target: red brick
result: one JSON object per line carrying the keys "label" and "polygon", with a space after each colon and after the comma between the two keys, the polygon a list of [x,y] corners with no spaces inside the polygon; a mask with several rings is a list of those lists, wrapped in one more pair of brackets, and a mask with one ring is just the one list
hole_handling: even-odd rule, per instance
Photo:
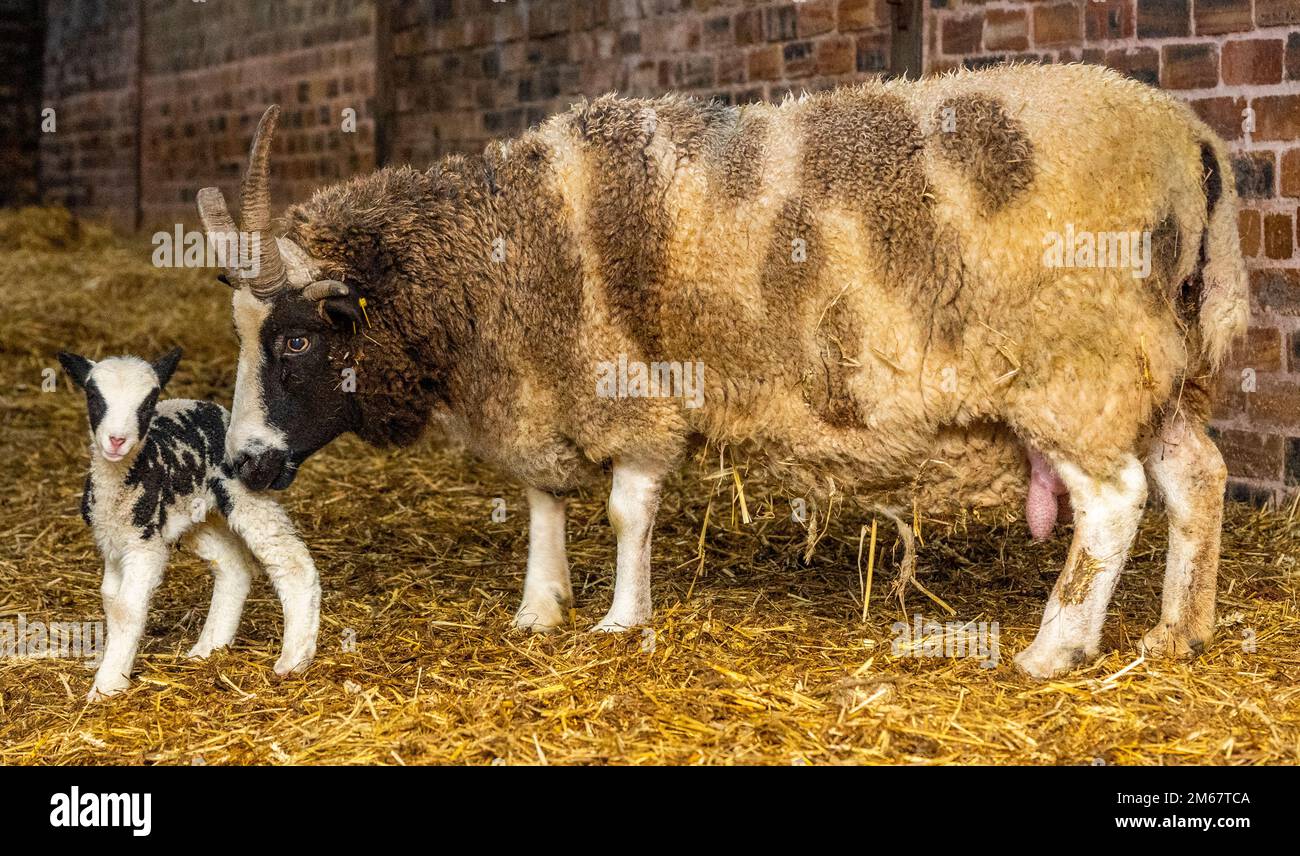
{"label": "red brick", "polygon": [[1255,17],[1256,25],[1260,27],[1300,23],[1300,0],[1256,0],[1255,7]]}
{"label": "red brick", "polygon": [[815,69],[815,61],[812,43],[808,41],[798,41],[784,44],[781,49],[783,54],[785,73],[786,77],[803,77],[812,74]]}
{"label": "red brick", "polygon": [[1089,41],[1098,41],[1112,39],[1133,37],[1135,24],[1134,8],[1131,0],[1091,0],[1085,4],[1085,33]]}
{"label": "red brick", "polygon": [[1255,126],[1254,139],[1259,141],[1274,140],[1288,141],[1300,140],[1300,95],[1279,95],[1254,98],[1251,103],[1255,113]]}
{"label": "red brick", "polygon": [[1283,438],[1277,435],[1225,429],[1216,432],[1215,442],[1222,454],[1231,474],[1235,476],[1276,482],[1281,476],[1283,455]]}
{"label": "red brick", "polygon": [[1225,85],[1281,83],[1283,64],[1283,42],[1279,39],[1249,39],[1226,42],[1222,48],[1222,75]]}
{"label": "red brick", "polygon": [[1242,137],[1243,112],[1248,104],[1244,98],[1224,97],[1203,98],[1189,102],[1200,117],[1218,134],[1226,140],[1236,140]]}
{"label": "red brick", "polygon": [[751,81],[759,81],[776,80],[782,77],[782,51],[780,45],[768,45],[750,50],[748,57],[748,76]]}
{"label": "red brick", "polygon": [[983,13],[978,13],[973,15],[948,17],[942,20],[941,43],[943,53],[963,55],[977,53],[980,49],[983,20]]}
{"label": "red brick", "polygon": [[1282,338],[1279,330],[1272,327],[1252,326],[1243,338],[1234,343],[1229,366],[1233,369],[1252,368],[1261,373],[1282,371]]}
{"label": "red brick", "polygon": [[1286,213],[1268,213],[1263,216],[1264,254],[1268,259],[1283,260],[1292,258],[1294,248],[1293,221],[1291,215]]}
{"label": "red brick", "polygon": [[717,80],[720,85],[741,83],[746,80],[747,63],[745,54],[738,50],[722,52],[718,57],[717,74]]}
{"label": "red brick", "polygon": [[1153,38],[1183,36],[1190,35],[1189,0],[1137,0],[1136,26],[1138,38]]}
{"label": "red brick", "polygon": [[1033,25],[1035,46],[1059,44],[1074,44],[1081,41],[1081,6],[1072,2],[1035,7]]}
{"label": "red brick", "polygon": [[797,13],[797,30],[799,38],[806,38],[828,32],[834,29],[835,23],[835,0],[807,0],[798,6]]}
{"label": "red brick", "polygon": [[984,50],[1024,50],[1028,48],[1028,19],[1024,10],[1001,10],[991,9],[986,12],[983,36]]}
{"label": "red brick", "polygon": [[1300,30],[1289,34],[1287,39],[1285,64],[1286,76],[1287,80],[1300,80]]}
{"label": "red brick", "polygon": [[1260,212],[1255,209],[1241,209],[1238,213],[1238,223],[1239,239],[1243,256],[1252,257],[1258,255],[1261,244],[1261,219]]}
{"label": "red brick", "polygon": [[1214,44],[1179,44],[1162,47],[1162,67],[1161,86],[1170,89],[1191,89],[1214,88],[1218,82],[1218,56]]}
{"label": "red brick", "polygon": [[1194,11],[1196,33],[1201,35],[1246,31],[1252,29],[1251,0],[1196,0]]}
{"label": "red brick", "polygon": [[840,0],[838,8],[838,27],[841,32],[881,27],[891,22],[890,7],[885,0]]}
{"label": "red brick", "polygon": [[1258,378],[1256,391],[1246,396],[1246,412],[1253,426],[1275,426],[1285,429],[1292,429],[1300,425],[1300,385],[1292,381],[1269,377]]}
{"label": "red brick", "polygon": [[739,46],[757,44],[763,41],[763,31],[761,10],[748,10],[736,14],[733,24],[735,37],[735,43]]}
{"label": "red brick", "polygon": [[890,57],[890,34],[885,32],[859,34],[856,38],[856,72],[861,73],[877,73],[887,71]]}
{"label": "red brick", "polygon": [[1153,48],[1142,47],[1131,49],[1122,48],[1108,51],[1105,57],[1105,64],[1137,80],[1154,85],[1159,84],[1159,53]]}
{"label": "red brick", "polygon": [[1282,157],[1281,162],[1280,195],[1290,197],[1300,197],[1300,148],[1287,150]]}
{"label": "red brick", "polygon": [[1254,305],[1260,311],[1272,312],[1291,317],[1300,317],[1300,269],[1286,268],[1253,269],[1250,273],[1250,286]]}
{"label": "red brick", "polygon": [[835,76],[853,73],[855,69],[856,43],[851,36],[837,36],[817,42],[815,50],[817,74],[823,76]]}

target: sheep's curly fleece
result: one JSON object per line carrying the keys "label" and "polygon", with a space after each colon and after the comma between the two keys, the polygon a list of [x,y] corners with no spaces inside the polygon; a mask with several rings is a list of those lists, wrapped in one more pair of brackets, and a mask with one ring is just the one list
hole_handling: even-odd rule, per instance
{"label": "sheep's curly fleece", "polygon": [[[490,144],[481,159],[453,156],[424,171],[393,167],[325,189],[289,212],[289,234],[332,275],[365,291],[373,326],[359,342],[368,387],[359,393],[363,438],[408,442],[434,412],[473,449],[533,486],[560,493],[591,477],[613,457],[673,459],[702,437],[758,459],[795,491],[837,490],[872,501],[939,509],[1020,501],[1027,481],[1026,444],[1105,477],[1125,453],[1145,454],[1146,441],[1175,408],[1196,426],[1207,420],[1213,373],[1247,319],[1246,279],[1235,226],[1236,196],[1225,146],[1189,109],[1163,93],[1102,68],[1076,65],[1010,67],[911,81],[873,82],[771,104],[734,107],[671,96],[649,101],[604,97],[577,105],[513,141]],[[598,364],[618,358],[704,362],[705,406],[685,409],[679,399],[608,399],[594,394]],[[1095,232],[1151,232],[1153,267],[1145,280],[1126,269],[1044,266],[1045,235],[1068,227]]]}

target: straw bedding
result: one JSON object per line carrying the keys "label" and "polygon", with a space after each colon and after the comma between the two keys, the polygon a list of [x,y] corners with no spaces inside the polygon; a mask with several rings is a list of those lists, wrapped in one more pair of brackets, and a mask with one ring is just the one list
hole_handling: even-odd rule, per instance
{"label": "straw bedding", "polygon": [[[1300,526],[1294,507],[1273,512],[1230,506],[1225,532],[1218,637],[1205,655],[1190,665],[1138,660],[1136,644],[1157,616],[1165,546],[1163,515],[1149,512],[1111,610],[1101,659],[1060,681],[1036,683],[1015,672],[1010,657],[1030,641],[1066,550],[1068,534],[1034,545],[1021,521],[921,522],[918,587],[908,587],[905,608],[888,592],[902,558],[891,523],[880,519],[874,556],[860,518],[833,516],[806,563],[807,528],[792,520],[789,501],[747,486],[743,514],[736,487],[746,484],[716,453],[685,469],[666,493],[654,545],[656,614],[652,633],[586,634],[608,604],[615,546],[597,494],[572,505],[568,537],[577,598],[573,627],[546,637],[510,629],[527,554],[526,510],[520,489],[431,438],[413,449],[380,452],[346,438],[312,459],[285,501],[322,570],[324,593],[319,659],[304,677],[277,680],[271,670],[280,638],[279,608],[265,580],[256,581],[236,647],[205,662],[186,661],[212,588],[207,571],[191,553],[179,551],[155,600],[133,689],[109,703],[85,706],[91,668],[73,659],[0,658],[0,764],[462,763],[781,764],[889,763],[1214,764],[1295,763],[1300,759],[1300,624],[1296,621]],[[101,619],[98,555],[77,511],[86,460],[83,400],[60,375],[56,392],[41,392],[42,374],[62,347],[95,357],[127,351],[152,357],[178,343],[187,350],[169,394],[230,402],[236,350],[225,289],[212,283],[212,272],[154,269],[147,242],[120,240],[55,208],[0,213],[0,264],[7,273],[0,351],[0,622]],[[983,669],[978,658],[911,657],[894,646],[894,623],[918,613],[940,621],[999,622],[1000,663]],[[492,519],[497,498],[505,502],[506,520]],[[867,568],[873,581],[863,621]]]}

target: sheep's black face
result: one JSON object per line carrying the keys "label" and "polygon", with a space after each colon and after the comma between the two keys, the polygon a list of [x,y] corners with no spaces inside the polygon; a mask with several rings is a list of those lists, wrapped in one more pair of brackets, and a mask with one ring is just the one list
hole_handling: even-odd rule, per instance
{"label": "sheep's black face", "polygon": [[227,455],[241,481],[251,490],[286,489],[293,481],[300,465],[312,454],[343,433],[354,429],[357,419],[351,381],[339,360],[347,351],[346,335],[335,327],[346,322],[351,333],[350,320],[320,312],[316,303],[289,289],[267,302],[258,299],[242,288],[234,296],[234,318],[241,346],[231,426],[227,434]]}

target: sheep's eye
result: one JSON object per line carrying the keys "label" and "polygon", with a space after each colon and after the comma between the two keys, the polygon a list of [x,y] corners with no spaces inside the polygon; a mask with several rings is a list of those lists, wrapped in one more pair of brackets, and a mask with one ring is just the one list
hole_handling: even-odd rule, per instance
{"label": "sheep's eye", "polygon": [[294,336],[288,338],[285,342],[285,349],[287,353],[296,354],[300,354],[306,351],[310,348],[311,343],[309,338],[304,336]]}

